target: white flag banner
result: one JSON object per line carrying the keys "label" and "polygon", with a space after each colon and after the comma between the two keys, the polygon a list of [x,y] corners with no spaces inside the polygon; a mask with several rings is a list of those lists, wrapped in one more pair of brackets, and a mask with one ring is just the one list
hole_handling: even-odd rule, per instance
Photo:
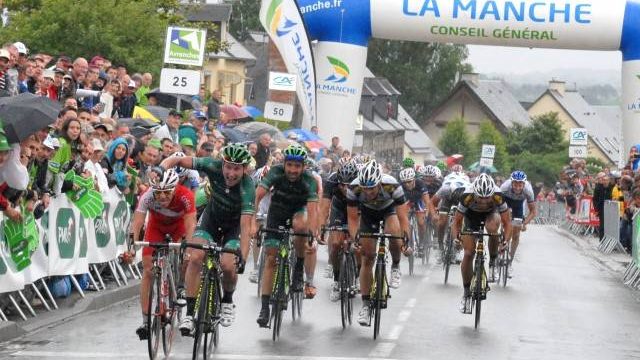
{"label": "white flag banner", "polygon": [[89,221],[82,216],[79,210],[76,206],[72,207],[74,214],[76,220],[77,218],[76,238],[75,263],[75,269],[73,274],[84,274],[89,271],[88,264],[88,225]]}
{"label": "white flag banner", "polygon": [[48,221],[48,212],[39,220],[35,222],[38,230],[39,240],[37,248],[31,256],[31,264],[23,270],[25,284],[31,284],[42,278],[48,276],[48,264],[49,260],[45,250],[45,245],[48,241],[47,240],[48,235],[46,230],[48,226],[46,223],[47,227],[43,227],[42,223],[46,216]]}
{"label": "white flag banner", "polygon": [[282,57],[288,72],[297,75],[298,79],[296,92],[304,114],[303,128],[316,124],[316,84],[314,63],[311,46],[301,14],[294,0],[262,0],[260,15],[260,20]]}
{"label": "white flag banner", "polygon": [[111,205],[114,203],[107,200],[111,196],[111,192],[103,193],[104,207],[102,215],[93,219],[88,221],[88,260],[90,264],[107,262],[115,259],[117,256],[114,229],[108,224],[111,222],[109,217]]}
{"label": "white flag banner", "polygon": [[131,216],[129,206],[124,197],[117,189],[112,188],[107,196],[109,207],[108,223],[111,228],[111,234],[113,234],[113,240],[115,242],[117,256],[128,250],[127,246],[129,231],[129,225]]}
{"label": "white flag banner", "polygon": [[18,271],[11,257],[4,238],[4,234],[2,233],[0,241],[0,293],[10,292],[20,290],[24,288],[24,271]]}
{"label": "white flag banner", "polygon": [[72,275],[76,273],[76,260],[78,259],[79,243],[77,234],[79,225],[79,219],[74,211],[74,205],[69,201],[65,195],[61,195],[52,199],[49,206],[48,236],[49,242],[49,276],[55,276]]}

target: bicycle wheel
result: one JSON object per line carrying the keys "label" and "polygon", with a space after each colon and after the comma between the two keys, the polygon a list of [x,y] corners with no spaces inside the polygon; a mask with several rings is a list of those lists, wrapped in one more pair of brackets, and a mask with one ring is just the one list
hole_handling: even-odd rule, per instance
{"label": "bicycle wheel", "polygon": [[208,325],[207,310],[207,305],[209,301],[208,297],[209,295],[209,281],[207,277],[203,275],[201,282],[200,290],[196,299],[197,311],[196,317],[194,320],[195,324],[194,339],[192,357],[193,360],[197,360],[199,356],[201,348],[206,347],[203,343],[204,338],[203,334],[207,331],[206,326]]}
{"label": "bicycle wheel", "polygon": [[381,317],[382,304],[383,300],[384,280],[385,272],[384,265],[382,261],[378,260],[376,264],[375,280],[376,286],[375,294],[373,303],[374,305],[374,332],[373,336],[374,340],[379,336]]}
{"label": "bicycle wheel", "polygon": [[[423,263],[428,265],[431,251],[432,244],[433,246],[432,235],[431,230],[429,225],[425,224],[425,229],[425,233],[423,241]],[[425,218],[425,223],[428,221]]]}
{"label": "bicycle wheel", "polygon": [[443,258],[443,265],[445,274],[444,281],[445,286],[448,282],[448,278],[452,260],[453,260],[453,240],[451,237],[449,232],[447,230],[446,237],[447,235],[446,241],[447,241]]}
{"label": "bicycle wheel", "polygon": [[150,359],[156,359],[161,338],[161,333],[162,323],[161,319],[163,306],[161,302],[163,301],[161,294],[161,283],[158,275],[154,273],[149,290],[149,300],[147,310],[148,338],[148,351]]}
{"label": "bicycle wheel", "polygon": [[475,307],[475,321],[474,328],[478,328],[480,322],[481,312],[481,306],[483,298],[483,291],[485,287],[484,284],[486,280],[486,276],[484,270],[484,265],[482,261],[478,261],[476,265],[475,274],[476,280],[474,289]]}
{"label": "bicycle wheel", "polygon": [[349,303],[351,299],[349,293],[350,289],[349,278],[348,259],[346,254],[340,249],[339,256],[340,260],[339,275],[340,296],[341,308],[341,322],[343,329],[344,329],[349,321]]}
{"label": "bicycle wheel", "polygon": [[164,317],[165,322],[162,328],[162,332],[163,350],[166,358],[170,354],[173,342],[178,326],[178,315],[180,312],[180,308],[177,303],[177,296],[175,288],[174,278],[172,272],[169,271],[165,274],[165,278],[163,282],[166,290],[165,298],[167,306],[166,313]]}
{"label": "bicycle wheel", "polygon": [[348,279],[349,288],[348,289],[348,295],[347,293],[349,299],[348,304],[348,321],[350,326],[352,324],[353,314],[353,300],[356,295],[356,281],[358,281],[356,274],[358,269],[357,270],[357,265],[355,260],[355,256],[353,252],[349,252],[347,259]]}
{"label": "bicycle wheel", "polygon": [[[257,295],[259,299],[261,296],[262,278],[263,280],[264,267],[265,247],[261,245],[258,258],[258,272],[257,291]],[[263,242],[264,244],[264,238],[263,240],[262,244]]]}
{"label": "bicycle wheel", "polygon": [[504,254],[505,255],[501,257],[502,259],[501,263],[502,269],[502,284],[504,288],[505,286],[506,288],[509,275],[510,250],[510,245],[506,245],[508,246],[503,250]]}
{"label": "bicycle wheel", "polygon": [[273,326],[272,340],[275,341],[279,338],[280,333],[280,329],[282,322],[282,318],[285,306],[288,301],[288,295],[286,291],[286,283],[289,276],[288,269],[288,259],[284,258],[280,258],[277,272],[275,278],[276,286],[276,290],[272,295],[273,302],[272,309],[272,320]]}
{"label": "bicycle wheel", "polygon": [[220,325],[219,326],[221,307],[221,289],[219,277],[215,276],[211,281],[209,292],[209,299],[213,298],[213,303],[210,303],[207,309],[207,323],[208,331],[205,331],[203,344],[205,344],[203,356],[205,360],[209,359],[218,345],[219,341]]}

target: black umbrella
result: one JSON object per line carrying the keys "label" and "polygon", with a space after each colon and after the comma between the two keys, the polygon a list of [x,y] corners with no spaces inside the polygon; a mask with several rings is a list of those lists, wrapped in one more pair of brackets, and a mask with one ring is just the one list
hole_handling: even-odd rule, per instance
{"label": "black umbrella", "polygon": [[222,133],[227,141],[227,143],[243,143],[249,140],[246,134],[234,128],[223,128],[223,129],[219,131]]}
{"label": "black umbrella", "polygon": [[260,135],[266,133],[270,134],[274,141],[279,142],[286,141],[286,139],[280,130],[274,126],[263,122],[250,122],[239,124],[233,128],[247,135],[248,139],[254,141],[258,141]]}
{"label": "black umbrella", "polygon": [[163,123],[162,124],[166,123],[166,121],[169,115],[170,109],[160,106],[146,106],[145,109],[159,120]]}
{"label": "black umbrella", "polygon": [[53,101],[46,97],[36,96],[30,93],[24,93],[16,96],[0,98],[0,119],[9,143],[18,143],[40,130],[55,122],[62,105]]}
{"label": "black umbrella", "polygon": [[120,118],[116,120],[120,124],[125,124],[131,128],[132,127],[137,127],[152,128],[158,126],[160,126],[160,124],[153,121],[149,119],[141,118]]}
{"label": "black umbrella", "polygon": [[193,109],[191,97],[184,95],[180,95],[164,93],[160,92],[159,88],[157,88],[152,90],[146,94],[147,98],[154,96],[157,100],[157,105],[167,108],[177,108],[177,103],[178,97],[181,101],[180,110],[182,111],[186,110]]}

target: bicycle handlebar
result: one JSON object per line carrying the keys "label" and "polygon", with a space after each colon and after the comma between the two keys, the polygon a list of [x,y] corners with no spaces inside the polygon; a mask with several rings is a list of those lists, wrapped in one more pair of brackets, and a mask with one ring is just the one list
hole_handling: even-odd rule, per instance
{"label": "bicycle handlebar", "polygon": [[461,235],[480,236],[482,237],[497,236],[502,236],[502,233],[488,233],[477,231],[463,231],[459,233]]}
{"label": "bicycle handlebar", "polygon": [[143,241],[145,242],[136,241],[135,243],[134,241],[134,246],[141,247],[150,247],[158,249],[159,248],[180,249],[181,245],[181,243],[173,243],[149,242]]}
{"label": "bicycle handlebar", "polygon": [[259,234],[263,233],[267,233],[284,235],[297,236],[313,238],[313,235],[310,233],[296,233],[291,229],[280,229],[266,228],[262,228],[259,230]]}
{"label": "bicycle handlebar", "polygon": [[377,238],[381,237],[386,239],[397,240],[405,240],[405,237],[401,236],[396,236],[391,234],[379,233],[358,233],[357,236],[358,239],[363,238]]}

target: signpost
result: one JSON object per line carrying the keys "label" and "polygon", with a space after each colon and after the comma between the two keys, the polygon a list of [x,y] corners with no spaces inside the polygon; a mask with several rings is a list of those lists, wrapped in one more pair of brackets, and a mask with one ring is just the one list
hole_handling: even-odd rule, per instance
{"label": "signpost", "polygon": [[285,103],[276,102],[270,101],[265,102],[264,117],[268,119],[273,120],[288,122],[292,121],[293,113],[293,105]]}
{"label": "signpost", "polygon": [[570,128],[570,135],[569,158],[586,158],[588,155],[588,147],[587,149],[588,141],[588,133],[587,129],[583,128]]}
{"label": "signpost", "polygon": [[480,166],[485,167],[492,167],[493,165],[493,159],[491,158],[481,158],[479,164]]}

